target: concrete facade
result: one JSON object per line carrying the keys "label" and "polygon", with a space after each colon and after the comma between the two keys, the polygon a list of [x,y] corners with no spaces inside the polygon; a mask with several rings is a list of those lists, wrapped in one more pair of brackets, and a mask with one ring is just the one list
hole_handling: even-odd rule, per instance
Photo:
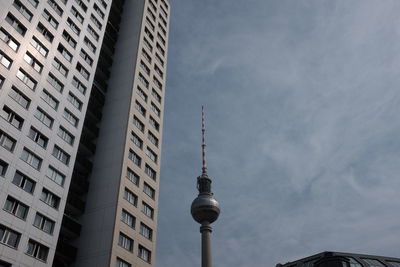
{"label": "concrete facade", "polygon": [[[154,266],[155,253],[163,113],[166,73],[168,31],[170,6],[165,0],[108,1],[103,0],[2,0],[0,4],[0,205],[0,263],[20,266]],[[86,177],[82,180],[78,179],[83,172]],[[71,231],[71,224],[78,231]]]}

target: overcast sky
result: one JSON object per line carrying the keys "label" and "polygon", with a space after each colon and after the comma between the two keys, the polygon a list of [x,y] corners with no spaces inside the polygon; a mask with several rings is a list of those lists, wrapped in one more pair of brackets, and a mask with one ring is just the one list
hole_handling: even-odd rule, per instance
{"label": "overcast sky", "polygon": [[400,257],[400,0],[170,0],[172,8],[170,30],[160,198],[157,252],[157,267],[200,266],[200,239],[199,226],[190,216],[190,204],[196,196],[196,178],[201,172],[200,146],[201,104],[206,107],[208,173],[213,179],[213,191],[221,206],[221,216],[213,226],[212,242],[214,267],[269,267],[326,250],[350,252]]}

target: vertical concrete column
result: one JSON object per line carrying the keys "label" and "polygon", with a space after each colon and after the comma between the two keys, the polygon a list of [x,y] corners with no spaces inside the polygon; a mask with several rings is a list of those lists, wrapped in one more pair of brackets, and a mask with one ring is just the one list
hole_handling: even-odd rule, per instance
{"label": "vertical concrete column", "polygon": [[211,254],[211,236],[212,228],[209,223],[205,223],[204,222],[200,228],[202,244],[202,267],[212,267]]}

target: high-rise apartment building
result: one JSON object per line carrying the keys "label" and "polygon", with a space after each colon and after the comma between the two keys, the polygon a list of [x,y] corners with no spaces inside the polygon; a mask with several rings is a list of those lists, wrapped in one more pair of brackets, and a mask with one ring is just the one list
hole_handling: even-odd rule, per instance
{"label": "high-rise apartment building", "polygon": [[1,0],[0,5],[0,266],[154,266],[155,252],[160,164],[170,6],[166,0]]}

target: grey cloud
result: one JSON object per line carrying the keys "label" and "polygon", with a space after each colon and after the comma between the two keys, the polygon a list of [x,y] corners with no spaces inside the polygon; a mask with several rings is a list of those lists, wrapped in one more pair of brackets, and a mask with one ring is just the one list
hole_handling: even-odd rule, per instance
{"label": "grey cloud", "polygon": [[399,217],[400,163],[399,142],[400,80],[400,26],[400,4],[396,1],[363,1],[359,0],[317,1],[193,1],[171,0],[172,14],[161,181],[157,261],[157,266],[199,266],[200,248],[200,233],[189,212],[190,203],[196,195],[195,179],[200,172],[200,105],[206,104],[209,175],[214,178],[213,188],[222,208],[221,218],[214,225],[213,240],[215,266],[269,266],[325,250],[333,250],[398,256]]}

